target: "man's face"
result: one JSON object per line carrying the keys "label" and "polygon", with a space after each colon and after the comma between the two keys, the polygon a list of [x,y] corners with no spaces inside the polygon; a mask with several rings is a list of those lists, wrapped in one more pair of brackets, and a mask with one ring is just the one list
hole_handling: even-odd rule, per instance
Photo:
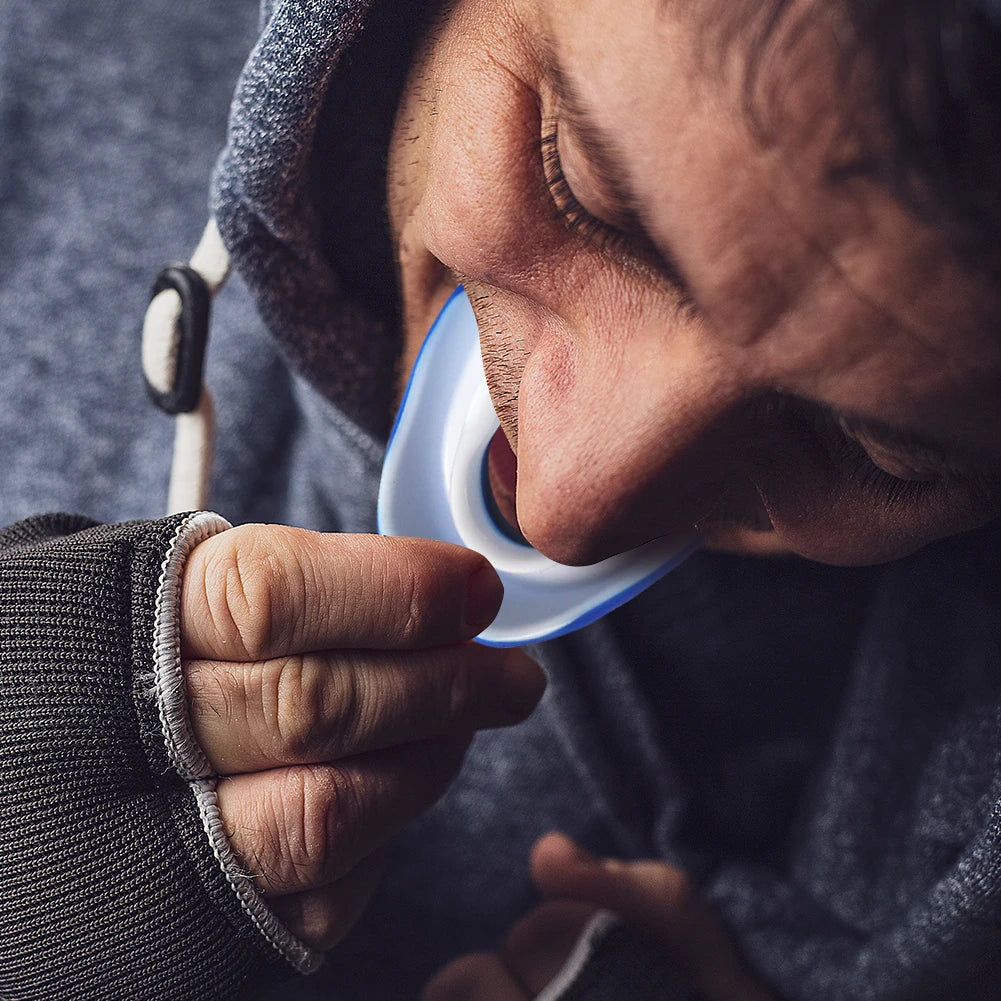
{"label": "man's face", "polygon": [[908,215],[886,191],[863,179],[832,182],[828,168],[852,154],[839,111],[851,96],[839,93],[821,24],[760,80],[778,94],[775,136],[764,142],[745,110],[739,39],[732,59],[706,58],[704,26],[659,0],[459,0],[432,30],[401,103],[390,154],[389,206],[401,267],[408,361],[456,280],[464,283],[479,322],[487,379],[503,430],[517,454],[517,514],[521,529],[539,550],[564,563],[590,562],[696,525],[708,544],[740,552],[792,552],[825,562],[856,564],[895,558],[937,538],[983,524],[1001,511],[1001,337],[989,320],[999,315],[993,290],[964,273],[940,236]]}

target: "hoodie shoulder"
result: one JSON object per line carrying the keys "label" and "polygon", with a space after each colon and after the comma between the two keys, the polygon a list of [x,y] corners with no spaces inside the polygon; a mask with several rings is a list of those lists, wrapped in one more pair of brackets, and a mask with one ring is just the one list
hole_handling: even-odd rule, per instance
{"label": "hoodie shoulder", "polygon": [[395,274],[385,210],[386,155],[394,114],[426,4],[400,5],[381,0],[332,3],[327,0],[263,0],[261,34],[239,80],[231,107],[227,142],[217,164],[212,187],[212,207],[237,269],[249,286],[263,318],[290,363],[318,391],[369,433],[384,436],[388,429],[399,343]]}

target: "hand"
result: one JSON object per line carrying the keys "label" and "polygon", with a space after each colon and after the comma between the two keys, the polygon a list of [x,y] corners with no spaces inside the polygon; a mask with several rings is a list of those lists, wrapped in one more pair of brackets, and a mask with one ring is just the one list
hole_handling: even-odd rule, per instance
{"label": "hand", "polygon": [[626,923],[659,945],[704,1001],[774,1001],[774,997],[754,977],[738,955],[721,922],[698,894],[686,872],[664,862],[648,860],[629,862],[594,858],[563,835],[549,834],[536,844],[531,861],[533,879],[547,901],[513,926],[500,953],[468,954],[445,967],[427,984],[421,1001],[529,1001],[540,993],[565,964],[585,925],[600,908],[616,912]]}
{"label": "hand", "polygon": [[467,642],[494,618],[503,592],[496,574],[480,555],[448,544],[420,540],[321,534],[273,526],[244,526],[198,544],[188,559],[181,588],[182,650],[192,726],[207,760],[222,778],[218,787],[220,811],[234,850],[274,910],[300,938],[319,949],[329,948],[345,934],[370,897],[380,874],[380,849],[406,822],[437,800],[455,775],[475,729],[518,723],[534,709],[545,685],[540,668],[520,652],[491,649]]}

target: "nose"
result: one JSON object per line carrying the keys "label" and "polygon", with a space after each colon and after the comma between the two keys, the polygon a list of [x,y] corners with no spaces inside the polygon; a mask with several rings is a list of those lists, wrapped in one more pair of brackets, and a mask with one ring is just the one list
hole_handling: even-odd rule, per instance
{"label": "nose", "polygon": [[660,537],[690,533],[698,521],[722,515],[760,528],[764,509],[751,480],[747,435],[740,418],[742,390],[733,365],[726,365],[703,346],[681,336],[668,345],[662,336],[635,339],[626,349],[598,350],[595,340],[556,335],[537,345],[524,369],[519,398],[517,513],[521,530],[537,549],[558,562],[583,566]]}

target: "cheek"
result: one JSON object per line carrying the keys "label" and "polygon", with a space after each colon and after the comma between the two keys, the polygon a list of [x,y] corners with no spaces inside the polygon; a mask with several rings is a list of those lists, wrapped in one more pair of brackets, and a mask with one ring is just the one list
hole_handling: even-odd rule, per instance
{"label": "cheek", "polygon": [[474,52],[465,60],[450,66],[437,93],[432,139],[428,147],[426,181],[415,216],[425,248],[455,272],[466,285],[476,283],[513,293],[560,313],[571,289],[589,294],[596,269],[610,271],[611,261],[569,239],[545,185],[541,148],[542,114],[538,90],[509,66],[501,70],[495,61],[483,61]]}
{"label": "cheek", "polygon": [[531,171],[535,165],[534,144],[538,142],[539,105],[535,90],[528,81],[534,71],[527,61],[519,23],[484,0],[459,0],[442,21],[435,22],[413,65],[396,119],[389,161],[389,213],[394,232],[398,235],[409,221],[415,242],[454,270],[468,276],[492,267],[497,260],[508,260],[529,220],[525,219]]}

